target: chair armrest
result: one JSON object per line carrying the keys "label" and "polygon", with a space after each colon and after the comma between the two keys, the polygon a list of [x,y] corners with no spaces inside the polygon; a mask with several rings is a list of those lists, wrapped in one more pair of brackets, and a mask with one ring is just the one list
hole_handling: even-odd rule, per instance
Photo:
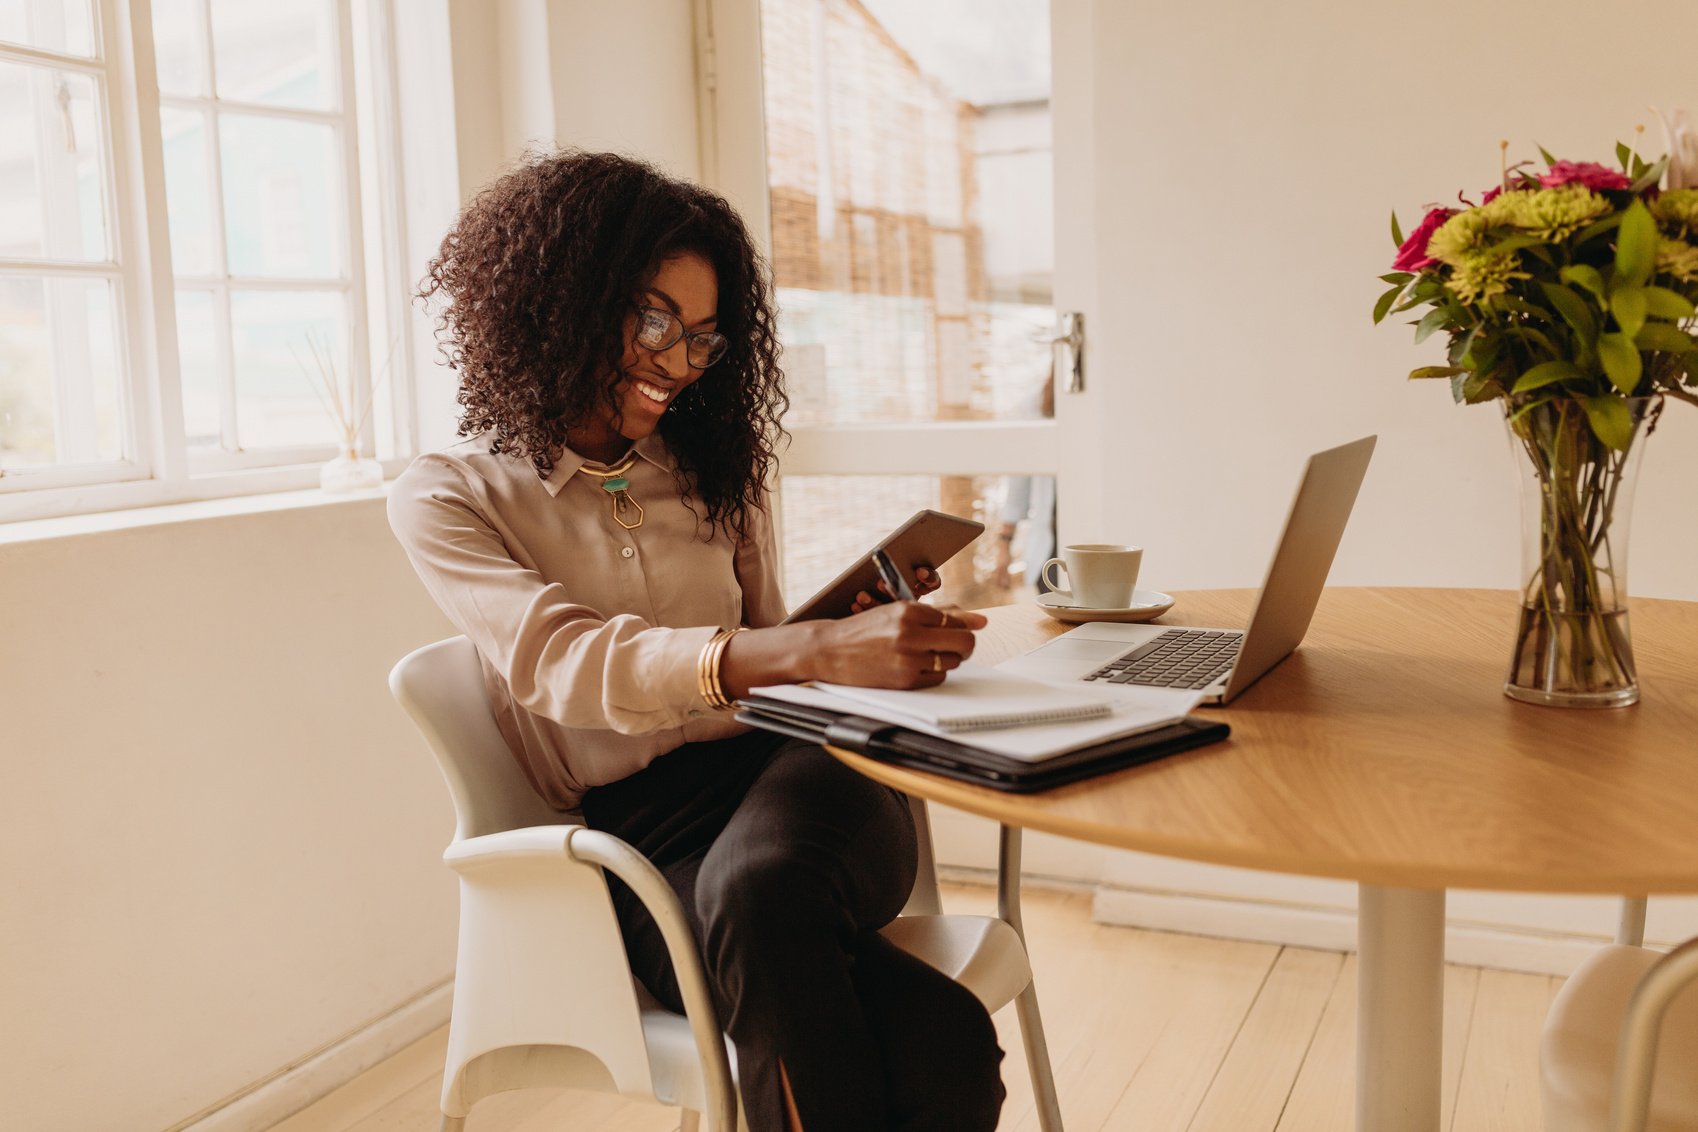
{"label": "chair armrest", "polygon": [[567,834],[566,852],[575,860],[599,866],[622,880],[650,912],[660,929],[671,960],[685,1011],[704,1070],[711,1129],[737,1129],[737,1101],[724,1044],[724,1036],[707,985],[697,944],[675,893],[655,866],[623,840],[600,831],[577,826]]}
{"label": "chair armrest", "polygon": [[1648,1114],[1652,1075],[1656,1064],[1660,1030],[1665,1016],[1675,996],[1698,978],[1698,939],[1692,939],[1676,948],[1663,957],[1642,977],[1629,1002],[1620,1040],[1609,1128],[1614,1132],[1640,1132],[1645,1126]]}
{"label": "chair armrest", "polygon": [[485,865],[519,860],[560,859],[569,855],[568,846],[573,832],[585,828],[581,825],[564,824],[517,828],[454,841],[443,853],[444,862],[458,872]]}

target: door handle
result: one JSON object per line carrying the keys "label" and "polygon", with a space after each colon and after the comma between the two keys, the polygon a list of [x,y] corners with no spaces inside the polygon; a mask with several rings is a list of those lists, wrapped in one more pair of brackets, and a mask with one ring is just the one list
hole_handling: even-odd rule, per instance
{"label": "door handle", "polygon": [[1081,393],[1084,389],[1084,316],[1082,312],[1071,311],[1060,314],[1060,334],[1050,339],[1052,350],[1057,346],[1065,346],[1065,355],[1057,365],[1058,372],[1064,368],[1067,374],[1065,393]]}

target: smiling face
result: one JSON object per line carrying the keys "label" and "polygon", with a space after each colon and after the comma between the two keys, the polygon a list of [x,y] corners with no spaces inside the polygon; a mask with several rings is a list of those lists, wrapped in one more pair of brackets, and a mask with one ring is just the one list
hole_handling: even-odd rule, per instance
{"label": "smiling face", "polygon": [[[568,430],[568,444],[582,456],[605,463],[619,458],[633,441],[647,437],[658,428],[661,418],[682,391],[701,376],[702,371],[690,367],[687,356],[688,340],[683,337],[664,350],[650,350],[636,341],[638,316],[634,308],[626,317],[623,333],[624,349],[613,397],[618,407],[618,420],[611,406],[598,405],[594,419]],[[696,252],[683,252],[666,259],[633,300],[638,304],[670,312],[682,322],[686,334],[715,329],[718,306],[717,276],[711,264]]]}

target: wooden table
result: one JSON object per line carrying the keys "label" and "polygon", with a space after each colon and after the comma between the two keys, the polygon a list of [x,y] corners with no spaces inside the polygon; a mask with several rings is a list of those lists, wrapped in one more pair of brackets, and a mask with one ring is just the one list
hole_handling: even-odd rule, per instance
{"label": "wooden table", "polygon": [[[1012,795],[886,765],[841,750],[833,753],[860,772],[915,795],[1015,826],[1146,852],[1226,865],[1358,881],[1360,986],[1356,1124],[1360,1132],[1434,1132],[1439,1126],[1445,888],[1634,895],[1698,892],[1698,603],[1636,599],[1631,622],[1643,700],[1624,709],[1580,710],[1523,705],[1501,695],[1517,609],[1509,591],[1416,589],[1328,589],[1303,646],[1226,708],[1203,708],[1230,722],[1234,736],[1224,743],[1038,795]],[[1031,606],[990,609],[976,659],[995,663],[1066,630]],[[1247,624],[1253,590],[1180,592],[1166,623],[1229,627]]]}

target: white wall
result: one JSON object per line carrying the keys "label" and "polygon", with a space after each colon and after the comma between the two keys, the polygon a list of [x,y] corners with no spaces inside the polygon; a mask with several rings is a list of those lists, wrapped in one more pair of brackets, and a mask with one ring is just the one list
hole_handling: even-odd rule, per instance
{"label": "white wall", "polygon": [[[0,858],[7,862],[6,929],[0,936],[0,1052],[9,1126],[43,1132],[167,1128],[400,1008],[452,976],[456,889],[438,857],[453,832],[451,805],[428,753],[386,691],[387,670],[405,651],[450,632],[389,533],[381,498],[0,544],[5,629],[0,648],[7,783],[0,795]],[[170,513],[191,516],[211,508],[188,505]]]}
{"label": "white wall", "polygon": [[[1145,578],[1157,588],[1258,584],[1305,453],[1371,431],[1381,440],[1333,575],[1335,583],[1511,587],[1520,541],[1509,453],[1495,407],[1455,407],[1444,383],[1405,381],[1407,370],[1443,359],[1438,337],[1417,348],[1407,325],[1372,325],[1370,313],[1393,255],[1387,218],[1393,207],[1411,229],[1427,203],[1483,191],[1498,178],[1498,139],[1510,138],[1512,157],[1538,157],[1537,145],[1573,158],[1613,161],[1613,144],[1648,122],[1647,142],[1661,153],[1661,131],[1647,105],[1698,107],[1690,45],[1698,39],[1698,7],[1686,0],[1631,0],[1603,6],[1581,0],[1441,0],[1418,9],[1358,0],[1293,0],[1278,4],[1152,4],[1101,0],[1057,6],[1094,9],[1096,222],[1088,237],[1099,253],[1091,353],[1096,393],[1090,417],[1132,442],[1113,444],[1118,476],[1098,515],[1061,512],[1065,538],[1113,535],[1146,545]],[[1689,486],[1698,475],[1698,410],[1674,403],[1649,445],[1634,528],[1632,592],[1698,599],[1698,536]],[[1057,90],[1079,64],[1058,56]]]}

